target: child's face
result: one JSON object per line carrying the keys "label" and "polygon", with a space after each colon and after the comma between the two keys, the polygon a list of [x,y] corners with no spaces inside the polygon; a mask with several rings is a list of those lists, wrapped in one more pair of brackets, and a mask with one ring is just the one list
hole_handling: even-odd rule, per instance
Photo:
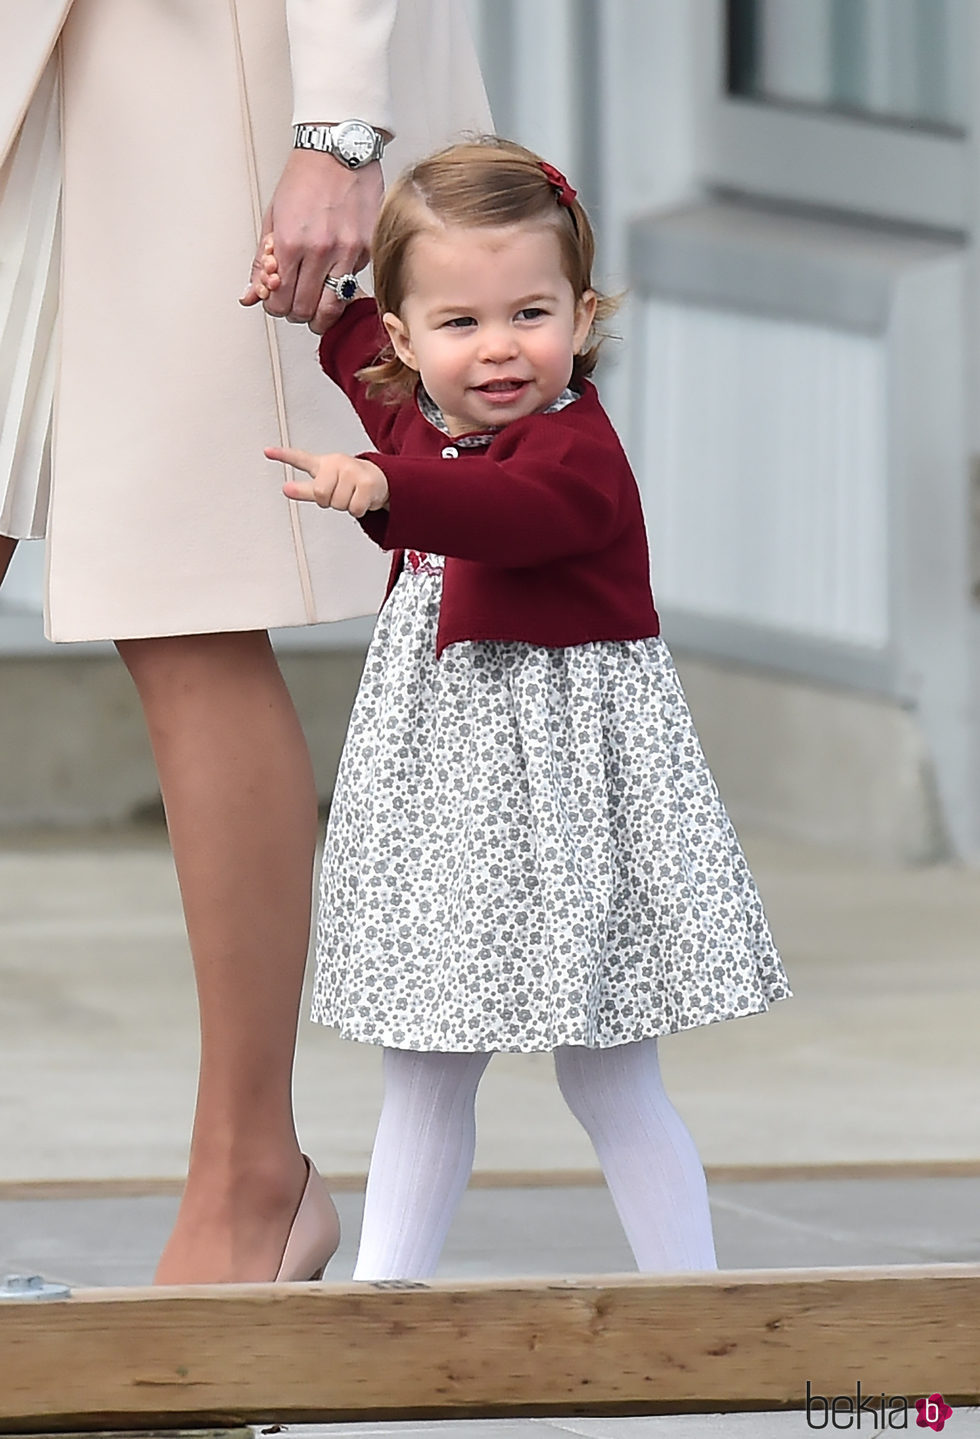
{"label": "child's face", "polygon": [[577,301],[562,267],[558,236],[550,226],[510,226],[493,229],[450,227],[417,235],[409,250],[406,295],[400,316],[386,314],[383,319],[399,358],[420,374],[426,390],[440,408],[452,435],[499,426],[544,409],[560,395],[570,379],[574,356],[587,340],[597,299],[591,291]]}

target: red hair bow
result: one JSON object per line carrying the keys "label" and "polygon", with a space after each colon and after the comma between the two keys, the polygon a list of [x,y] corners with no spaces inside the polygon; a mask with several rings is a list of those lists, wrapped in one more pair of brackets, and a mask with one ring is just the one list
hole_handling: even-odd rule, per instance
{"label": "red hair bow", "polygon": [[556,194],[559,204],[564,207],[570,207],[577,196],[577,191],[571,187],[565,176],[557,168],[541,160],[540,166]]}

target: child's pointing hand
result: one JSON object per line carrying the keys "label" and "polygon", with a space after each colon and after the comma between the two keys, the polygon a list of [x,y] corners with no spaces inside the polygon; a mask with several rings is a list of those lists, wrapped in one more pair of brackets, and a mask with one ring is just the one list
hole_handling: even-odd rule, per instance
{"label": "child's pointing hand", "polygon": [[289,499],[315,502],[321,507],[345,511],[358,519],[370,510],[386,509],[389,498],[388,482],[384,472],[372,462],[343,454],[314,455],[294,448],[267,447],[264,452],[266,457],[305,472],[310,479],[291,478],[283,486],[283,492]]}

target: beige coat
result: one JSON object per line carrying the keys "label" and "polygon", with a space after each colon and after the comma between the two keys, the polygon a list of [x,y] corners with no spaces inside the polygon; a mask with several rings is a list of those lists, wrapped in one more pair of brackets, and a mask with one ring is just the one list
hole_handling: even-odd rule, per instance
{"label": "beige coat", "polygon": [[458,0],[401,0],[388,43],[394,0],[78,0],[33,0],[15,11],[16,41],[0,55],[0,157],[17,137],[54,45],[62,86],[63,259],[48,550],[48,632],[56,640],[111,638],[299,625],[371,611],[380,597],[385,564],[348,518],[290,504],[280,494],[281,473],[262,457],[262,446],[285,439],[311,449],[356,449],[364,444],[358,425],[318,371],[310,332],[238,307],[262,210],[289,150],[289,122],[359,116],[398,131],[386,158],[387,172],[465,129],[488,128],[485,98]]}

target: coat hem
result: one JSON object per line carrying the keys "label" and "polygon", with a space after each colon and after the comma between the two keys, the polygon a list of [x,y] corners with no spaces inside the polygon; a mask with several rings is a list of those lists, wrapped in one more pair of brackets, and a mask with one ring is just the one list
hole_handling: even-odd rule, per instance
{"label": "coat hem", "polygon": [[352,612],[322,617],[297,619],[293,618],[229,624],[214,623],[178,629],[166,629],[137,627],[108,633],[69,633],[59,627],[57,633],[46,617],[44,632],[45,638],[54,644],[110,643],[143,639],[189,637],[224,634],[259,633],[283,629],[308,629],[376,615],[377,610],[359,608]]}

